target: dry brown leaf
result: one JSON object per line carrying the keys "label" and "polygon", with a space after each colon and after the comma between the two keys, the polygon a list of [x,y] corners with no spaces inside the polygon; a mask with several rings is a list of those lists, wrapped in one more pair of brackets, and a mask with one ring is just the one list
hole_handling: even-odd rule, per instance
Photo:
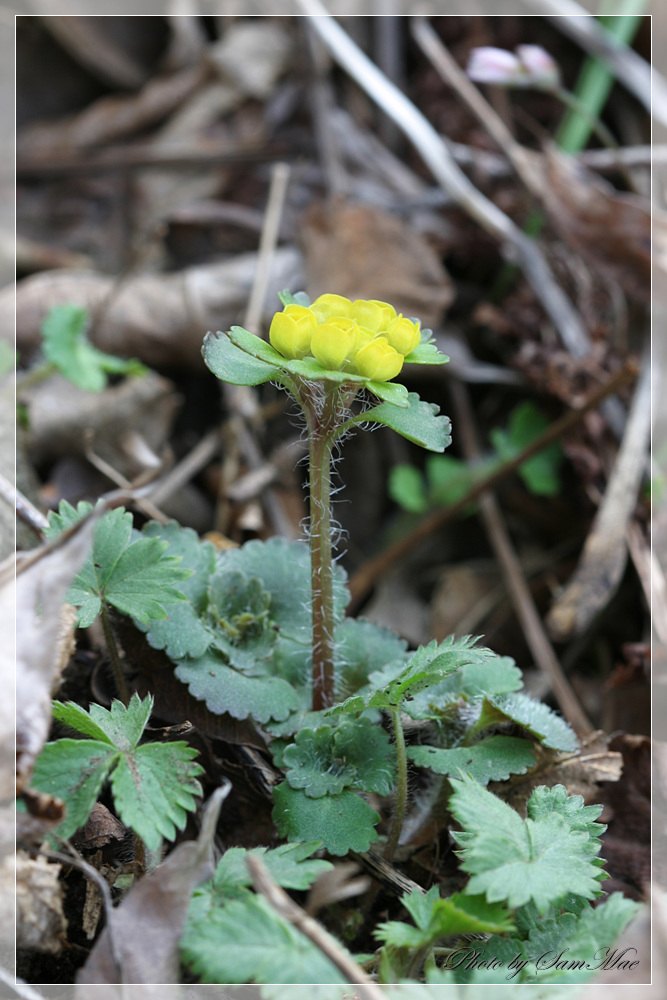
{"label": "dry brown leaf", "polygon": [[[100,348],[123,357],[138,357],[148,365],[202,367],[201,349],[204,334],[209,330],[225,330],[241,320],[253,283],[258,257],[256,253],[247,253],[228,261],[163,275],[147,274],[119,283],[113,278],[96,272],[76,271],[42,272],[0,291],[0,327],[8,338],[16,323],[16,346],[24,360],[29,360],[41,343],[40,325],[51,307],[69,301],[88,308],[94,320],[90,338]],[[266,317],[279,309],[278,292],[285,288],[297,289],[303,287],[302,257],[293,247],[282,247],[275,251],[271,262],[266,302]]]}
{"label": "dry brown leaf", "polygon": [[153,372],[148,372],[145,376],[129,378],[96,394],[79,389],[62,376],[56,375],[18,396],[28,407],[30,427],[24,439],[30,460],[37,464],[63,456],[86,454],[88,432],[92,432],[90,439],[93,451],[130,480],[143,471],[132,451],[133,435],[140,434],[151,451],[159,456],[165,448],[181,399],[175,392],[173,383]]}
{"label": "dry brown leaf", "polygon": [[[180,843],[161,865],[135,885],[119,907],[114,910],[111,925],[106,927],[77,978],[78,985],[122,983],[145,984],[171,984],[179,982],[179,945],[193,889],[213,873],[212,843],[221,806],[231,787],[227,780],[211,796],[203,812],[200,835],[197,840]],[[77,996],[86,997],[85,991],[77,990]]]}
{"label": "dry brown leaf", "polygon": [[303,229],[308,291],[312,298],[329,291],[352,298],[372,298],[390,302],[400,312],[409,317],[418,317],[425,328],[439,325],[454,296],[453,286],[437,255],[424,238],[394,216],[379,209],[340,201],[329,204],[315,202],[305,215]]}
{"label": "dry brown leaf", "polygon": [[543,169],[544,173],[541,198],[555,229],[590,265],[621,286],[630,297],[649,302],[651,286],[651,213],[648,201],[636,195],[619,192],[577,160],[560,152],[554,146],[545,149]]}
{"label": "dry brown leaf", "polygon": [[62,156],[87,147],[101,146],[126,137],[156,124],[168,116],[194,93],[201,85],[207,74],[204,67],[194,67],[166,76],[154,76],[137,94],[108,96],[94,102],[80,112],[52,121],[38,121],[25,126],[17,133],[16,146],[17,159],[44,157],[55,154]]}
{"label": "dry brown leaf", "polygon": [[101,508],[76,527],[68,538],[23,555],[18,563],[14,580],[14,560],[4,562],[0,579],[0,626],[5,637],[13,637],[16,624],[16,649],[14,658],[11,640],[2,644],[2,677],[10,678],[16,668],[16,713],[17,791],[21,791],[29,782],[33,764],[47,737],[51,719],[51,693],[61,665],[58,650],[59,637],[62,633],[62,607],[66,591],[89,551],[94,527],[102,512]]}
{"label": "dry brown leaf", "polygon": [[63,887],[59,879],[61,865],[48,863],[43,857],[31,858],[19,850],[16,860],[17,944],[18,948],[43,952],[56,955],[62,950],[68,924],[62,908],[63,896]]}
{"label": "dry brown leaf", "polygon": [[551,787],[557,784],[565,785],[569,795],[580,794],[588,803],[597,801],[600,794],[597,786],[601,782],[614,782],[620,779],[623,758],[621,753],[609,750],[606,736],[600,731],[584,742],[575,754],[558,753],[537,744],[533,747],[537,764],[524,775],[515,775],[507,781],[489,784],[489,788],[525,817],[525,805],[535,787],[542,784]]}

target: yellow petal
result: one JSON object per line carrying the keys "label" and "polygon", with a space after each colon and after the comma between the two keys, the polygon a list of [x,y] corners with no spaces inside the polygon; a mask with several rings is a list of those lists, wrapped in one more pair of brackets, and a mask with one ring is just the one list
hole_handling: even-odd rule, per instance
{"label": "yellow petal", "polygon": [[295,359],[304,357],[309,351],[311,335],[309,330],[299,325],[293,317],[284,312],[280,312],[275,314],[272,320],[269,332],[269,340],[273,347],[286,358]]}
{"label": "yellow petal", "polygon": [[400,372],[403,365],[403,356],[390,345],[384,337],[376,337],[358,350],[354,359],[354,363],[359,374],[373,381],[386,381],[392,379]]}
{"label": "yellow petal", "polygon": [[404,357],[411,353],[421,342],[421,335],[420,328],[418,323],[414,323],[399,314],[389,325],[385,334],[388,343]]}
{"label": "yellow petal", "polygon": [[350,358],[354,351],[357,339],[357,327],[354,321],[339,317],[329,322],[323,323],[317,326],[313,334],[310,347],[312,354],[325,368],[332,370],[340,370],[346,360]]}
{"label": "yellow petal", "polygon": [[334,317],[350,317],[352,309],[352,302],[346,297],[334,294],[323,294],[312,303],[310,308],[316,317],[318,323],[323,323]]}
{"label": "yellow petal", "polygon": [[396,318],[397,314],[395,308],[390,304],[383,301],[370,299],[369,302],[379,307],[382,311],[382,322],[380,327],[380,331],[384,331],[388,326],[390,322]]}
{"label": "yellow petal", "polygon": [[317,320],[314,314],[310,308],[296,304],[290,304],[283,309],[284,313],[294,320],[302,333],[307,333],[309,340],[317,325]]}

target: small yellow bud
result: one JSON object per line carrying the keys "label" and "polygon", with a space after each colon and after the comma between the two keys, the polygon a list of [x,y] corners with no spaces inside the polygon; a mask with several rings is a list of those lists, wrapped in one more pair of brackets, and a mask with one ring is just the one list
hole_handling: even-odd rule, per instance
{"label": "small yellow bud", "polygon": [[311,305],[311,309],[319,323],[323,323],[335,317],[351,317],[352,305],[350,300],[344,296],[333,294],[323,294],[316,299]]}
{"label": "small yellow bud", "polygon": [[399,314],[389,325],[385,333],[388,343],[404,357],[408,355],[418,346],[421,341],[421,335],[420,328],[418,323],[414,323]]}
{"label": "small yellow bud", "polygon": [[353,361],[359,374],[373,381],[386,381],[392,379],[401,371],[403,364],[403,356],[390,345],[384,337],[375,337],[358,350]]}
{"label": "small yellow bud", "polygon": [[354,320],[338,317],[316,327],[312,337],[310,348],[313,355],[324,367],[330,370],[340,370],[346,360],[351,357],[356,346],[358,334],[358,328]]}
{"label": "small yellow bud", "polygon": [[284,313],[294,320],[297,324],[301,333],[308,336],[308,347],[313,333],[317,325],[316,317],[310,308],[296,304],[290,304],[283,309]]}
{"label": "small yellow bud", "polygon": [[271,345],[281,354],[288,359],[299,359],[305,356],[309,351],[312,331],[309,324],[304,323],[302,319],[297,320],[285,311],[274,314],[269,331],[269,338]]}

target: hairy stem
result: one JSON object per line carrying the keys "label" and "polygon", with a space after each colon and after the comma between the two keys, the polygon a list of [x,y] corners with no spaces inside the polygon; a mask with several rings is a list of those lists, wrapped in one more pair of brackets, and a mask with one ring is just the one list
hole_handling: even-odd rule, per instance
{"label": "hairy stem", "polygon": [[319,412],[311,412],[309,423],[310,529],[313,641],[313,682],[312,709],[317,711],[330,707],[335,702],[334,647],[334,620],[331,521],[331,477],[332,433],[335,426],[336,409],[334,391],[326,394]]}
{"label": "hairy stem", "polygon": [[129,705],[130,698],[130,694],[126,679],[123,671],[120,654],[118,648],[111,624],[107,606],[104,599],[101,604],[100,616],[104,637],[113,671],[118,696],[125,706]]}
{"label": "hairy stem", "polygon": [[404,733],[400,713],[400,707],[391,710],[392,721],[394,732],[397,757],[397,777],[395,805],[390,828],[383,856],[385,860],[390,863],[397,848],[406,813],[408,788],[407,773],[407,759]]}

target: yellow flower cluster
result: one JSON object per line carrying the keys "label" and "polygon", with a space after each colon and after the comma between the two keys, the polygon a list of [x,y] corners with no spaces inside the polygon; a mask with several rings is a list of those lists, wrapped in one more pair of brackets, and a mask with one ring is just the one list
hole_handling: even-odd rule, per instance
{"label": "yellow flower cluster", "polygon": [[389,304],[378,300],[350,300],[340,295],[323,294],[308,307],[295,304],[288,305],[272,319],[269,335],[272,346],[286,358],[298,360],[311,355],[327,369],[348,371],[373,381],[386,381],[392,379],[401,371],[405,357],[415,349],[421,340],[419,322],[414,323],[400,314]]}

